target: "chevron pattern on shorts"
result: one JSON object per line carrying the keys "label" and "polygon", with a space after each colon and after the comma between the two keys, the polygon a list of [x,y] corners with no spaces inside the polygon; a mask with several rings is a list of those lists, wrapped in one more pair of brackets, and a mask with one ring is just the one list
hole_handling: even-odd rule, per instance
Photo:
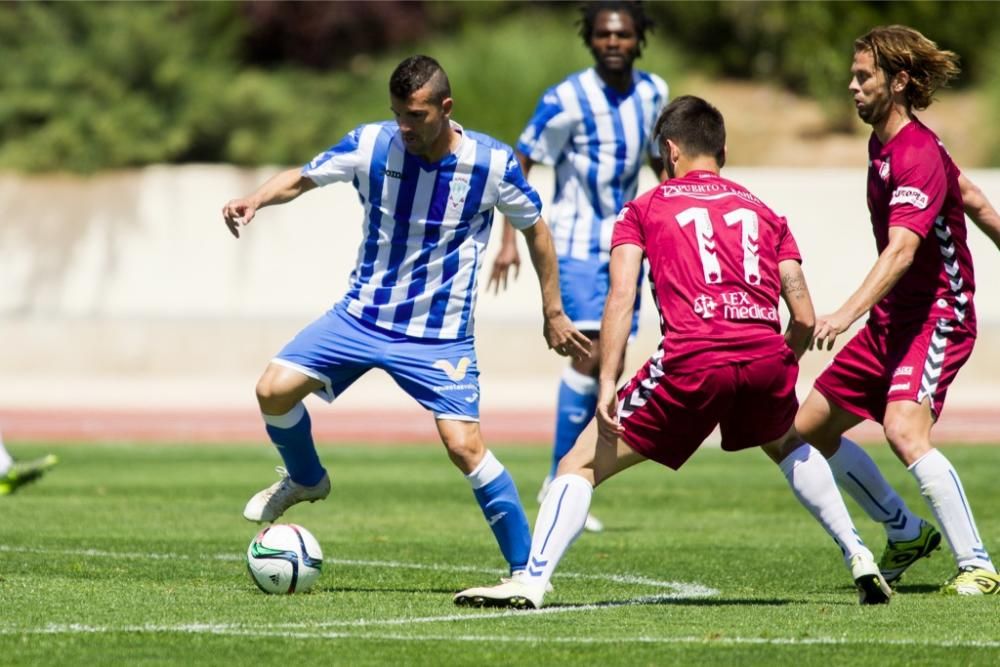
{"label": "chevron pattern on shorts", "polygon": [[629,417],[636,410],[644,406],[649,396],[656,387],[660,379],[664,374],[662,367],[662,360],[664,353],[662,344],[652,356],[648,367],[649,375],[640,382],[638,386],[619,402],[618,411],[619,420]]}

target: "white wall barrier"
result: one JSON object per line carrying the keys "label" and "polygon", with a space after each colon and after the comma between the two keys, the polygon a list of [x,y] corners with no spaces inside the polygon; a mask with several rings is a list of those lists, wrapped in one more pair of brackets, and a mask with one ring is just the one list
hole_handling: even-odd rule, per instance
{"label": "white wall barrier", "polygon": [[[220,212],[225,200],[248,193],[277,170],[195,165],[151,168],[92,177],[0,175],[0,406],[100,402],[135,405],[218,402],[244,404],[252,394],[252,382],[269,357],[302,326],[334,303],[345,290],[361,236],[361,208],[353,189],[345,183],[310,192],[291,204],[262,210],[238,241],[225,229]],[[825,313],[839,305],[862,279],[876,257],[865,204],[864,169],[729,169],[724,174],[748,187],[789,220],[804,256],[806,274],[818,310]],[[485,396],[490,385],[507,401],[544,406],[552,403],[554,377],[563,363],[545,348],[540,332],[538,287],[524,252],[521,276],[505,294],[486,294],[483,275],[477,320]],[[996,343],[1000,338],[1000,254],[978,229],[969,230],[976,265],[981,336],[974,358],[954,387],[968,399],[987,400],[1000,366]],[[641,335],[629,358],[637,366],[657,343],[656,318],[647,300]],[[1000,203],[1000,171],[972,171],[970,175],[994,202]],[[546,201],[551,193],[551,171],[536,167],[531,178]],[[803,366],[803,381],[808,383],[830,355],[809,356]],[[496,226],[486,269],[499,244]],[[652,187],[652,174],[645,173],[642,188]],[[377,381],[369,390],[383,392]]]}

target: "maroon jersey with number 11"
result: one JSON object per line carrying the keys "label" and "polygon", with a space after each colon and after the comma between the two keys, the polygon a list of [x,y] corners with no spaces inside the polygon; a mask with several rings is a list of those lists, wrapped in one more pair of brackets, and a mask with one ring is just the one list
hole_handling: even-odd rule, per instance
{"label": "maroon jersey with number 11", "polygon": [[693,171],[680,178],[670,179],[628,204],[619,215],[612,238],[612,248],[628,243],[642,248],[649,262],[650,278],[664,333],[663,362],[664,368],[710,367],[784,352],[778,309],[781,287],[778,263],[784,260],[802,260],[786,221],[745,188],[710,171]]}

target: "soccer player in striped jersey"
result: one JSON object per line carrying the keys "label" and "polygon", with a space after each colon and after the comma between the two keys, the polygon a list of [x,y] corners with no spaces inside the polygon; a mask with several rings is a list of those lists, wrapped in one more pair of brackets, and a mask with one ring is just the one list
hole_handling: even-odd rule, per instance
{"label": "soccer player in striped jersey", "polygon": [[396,120],[361,125],[303,167],[279,173],[247,197],[229,201],[223,208],[224,220],[234,236],[265,206],[285,203],[314,188],[337,182],[352,182],[365,209],[364,234],[345,297],[286,345],[266,368],[255,389],[266,429],[284,462],[280,481],[253,496],[244,508],[245,519],[270,523],[297,502],[325,499],[331,483],[313,444],[310,419],[302,400],[312,392],[331,402],[372,367],[386,371],[408,394],[435,416],[437,429],[452,461],[465,475],[512,573],[524,569],[530,540],[527,520],[512,477],[484,444],[479,427],[479,382],[473,332],[478,276],[496,208],[524,234],[541,285],[545,339],[561,355],[587,356],[590,343],[562,312],[556,257],[537,193],[527,184],[511,148],[485,135],[465,129],[451,119],[453,101],[446,73],[433,58],[415,55],[401,62],[389,81],[391,107]]}
{"label": "soccer player in striped jersey", "polygon": [[815,338],[816,347],[830,349],[839,335],[867,313],[867,323],[834,357],[799,410],[795,427],[829,459],[838,481],[871,517],[885,525],[889,542],[880,562],[882,573],[892,583],[912,564],[936,549],[942,538],[935,528],[912,513],[864,451],[842,436],[845,431],[867,418],[879,422],[894,453],[913,475],[950,546],[959,570],[941,589],[945,593],[965,595],[1000,595],[1000,578],[983,542],[956,470],[931,441],[931,430],[943,407],[947,389],[972,352],[977,330],[973,296],[975,290],[972,259],[967,243],[966,212],[1000,247],[1000,218],[981,192],[962,175],[936,135],[913,114],[929,105],[936,90],[958,74],[957,57],[908,26],[877,27],[855,41],[850,88],[859,117],[871,127],[867,198],[879,257],[860,286],[837,311],[817,319]]}
{"label": "soccer player in striped jersey", "polygon": [[[611,284],[601,328],[604,341],[598,412],[599,439],[578,442],[562,462],[538,513],[527,570],[499,585],[458,592],[453,601],[460,606],[540,607],[556,565],[583,529],[595,487],[621,471],[649,459],[676,470],[682,466],[718,425],[724,451],[760,447],[780,466],[796,496],[840,546],[864,604],[888,603],[891,594],[870,552],[858,536],[825,458],[799,438],[795,430],[797,361],[808,347],[815,316],[800,264],[800,256],[787,222],[749,191],[719,174],[726,158],[724,121],[720,112],[701,98],[685,96],[672,100],[656,123],[656,133],[670,179],[627,204],[618,216],[612,240]],[[608,364],[624,351],[633,314],[637,279],[646,258],[664,335],[660,347],[626,385],[616,392],[617,376]],[[779,297],[787,304],[791,320],[783,336],[778,313]]]}
{"label": "soccer player in striped jersey", "polygon": [[[557,412],[551,468],[540,493],[540,501],[562,457],[569,451],[593,417],[597,398],[597,379],[600,369],[600,322],[607,293],[611,232],[618,212],[636,193],[640,171],[646,159],[659,177],[663,166],[652,138],[652,127],[667,98],[667,85],[660,77],[632,68],[652,24],[639,2],[606,1],[583,4],[580,34],[595,59],[595,66],[571,75],[545,92],[517,145],[517,156],[526,175],[536,162],[555,166],[555,196],[548,218],[552,227],[559,263],[561,291],[568,316],[593,340],[594,352],[590,358],[573,359],[562,375],[557,397]],[[506,286],[510,267],[518,268],[519,260],[513,226],[505,225],[503,245],[491,272],[490,284],[496,289]],[[597,532],[603,528],[600,521],[590,515],[586,529]],[[639,323],[637,308],[632,331],[633,336]],[[616,361],[619,375],[625,358]]]}

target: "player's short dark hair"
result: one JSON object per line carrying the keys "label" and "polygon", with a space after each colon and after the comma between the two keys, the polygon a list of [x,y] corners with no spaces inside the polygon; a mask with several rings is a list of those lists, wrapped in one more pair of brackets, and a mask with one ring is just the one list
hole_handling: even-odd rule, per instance
{"label": "player's short dark hair", "polygon": [[725,160],[726,130],[723,116],[718,109],[703,99],[695,96],[687,95],[675,99],[665,107],[658,119],[654,128],[654,133],[664,159],[668,156],[667,140],[674,142],[689,156],[712,156],[720,167],[724,166]]}
{"label": "player's short dark hair", "polygon": [[905,90],[906,99],[910,107],[919,110],[927,108],[933,100],[933,96],[937,89],[946,85],[960,72],[958,55],[953,52],[941,49],[932,41],[916,30],[902,25],[889,25],[874,28],[854,42],[854,52],[871,51],[877,68],[881,68],[888,80],[904,70],[909,74],[910,81]]}
{"label": "player's short dark hair", "polygon": [[585,45],[590,49],[590,42],[597,16],[602,11],[615,11],[628,13],[632,17],[638,41],[637,56],[641,55],[641,50],[646,42],[646,33],[654,28],[654,21],[646,14],[642,1],[612,0],[600,0],[595,2],[587,2],[580,5],[581,17],[578,22],[579,27],[579,34],[582,38]]}
{"label": "player's short dark hair", "polygon": [[451,96],[450,84],[447,75],[439,63],[434,58],[424,55],[414,55],[403,60],[395,69],[390,78],[389,87],[391,95],[398,99],[406,100],[415,92],[429,83],[432,85],[430,101],[438,103]]}

